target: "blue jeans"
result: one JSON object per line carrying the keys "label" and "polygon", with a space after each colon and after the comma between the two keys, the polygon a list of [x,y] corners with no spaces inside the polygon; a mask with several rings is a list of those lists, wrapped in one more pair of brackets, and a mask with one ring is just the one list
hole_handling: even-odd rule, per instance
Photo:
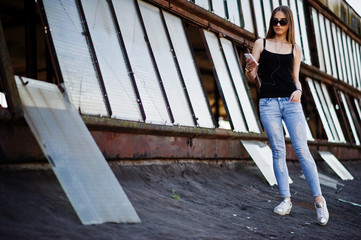
{"label": "blue jeans", "polygon": [[306,126],[306,122],[301,103],[289,102],[289,97],[285,97],[281,98],[261,98],[259,102],[259,108],[261,120],[267,134],[271,146],[273,158],[273,168],[282,197],[291,197],[288,176],[288,170],[286,162],[286,151],[282,121],[283,118],[289,132],[293,147],[298,158],[304,174],[311,189],[314,197],[321,195],[321,191],[317,168],[314,160],[311,154],[307,143]]}

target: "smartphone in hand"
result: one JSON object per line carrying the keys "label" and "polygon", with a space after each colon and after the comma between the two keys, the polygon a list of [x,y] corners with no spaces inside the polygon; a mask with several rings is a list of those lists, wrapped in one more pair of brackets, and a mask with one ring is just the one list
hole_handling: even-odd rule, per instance
{"label": "smartphone in hand", "polygon": [[251,59],[253,61],[257,64],[257,67],[259,65],[251,53],[244,53],[244,55],[247,59]]}

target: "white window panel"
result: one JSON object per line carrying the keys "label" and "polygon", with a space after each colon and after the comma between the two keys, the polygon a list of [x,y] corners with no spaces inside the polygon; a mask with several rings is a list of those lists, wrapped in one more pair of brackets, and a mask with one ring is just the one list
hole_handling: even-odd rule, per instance
{"label": "white window panel", "polygon": [[325,23],[326,29],[327,35],[326,33],[330,56],[331,65],[332,73],[333,77],[337,78],[337,72],[336,65],[335,54],[333,40],[333,36],[331,32],[330,22],[326,17],[325,19]]}
{"label": "white window panel", "polygon": [[300,33],[300,28],[298,18],[297,10],[296,6],[296,2],[295,1],[291,1],[290,3],[290,7],[293,13],[294,21],[295,35],[295,39],[296,43],[300,45],[302,47],[303,43],[302,45]]}
{"label": "white window panel", "polygon": [[145,34],[143,31],[141,24],[140,19],[136,10],[134,1],[123,0],[121,1],[113,1],[114,8],[117,16],[119,26],[121,30],[128,55],[134,74],[135,79],[142,102],[146,117],[146,122],[160,124],[171,124],[164,97],[159,84],[159,80],[156,74],[147,44],[145,41]]}
{"label": "white window panel", "polygon": [[60,1],[43,0],[44,5],[58,60],[67,92],[73,105],[84,114],[95,115],[108,116],[108,112],[106,108],[104,96],[101,87],[94,65],[87,40],[83,33],[84,31],[77,5],[75,1]]}
{"label": "white window panel", "polygon": [[108,3],[104,1],[93,0],[83,1],[83,7],[87,22],[88,22],[90,34],[91,35],[104,83],[108,96],[112,111],[112,117],[122,119],[138,121],[143,120],[142,117],[133,85],[130,78],[123,53],[118,38],[118,34],[116,30]]}
{"label": "white window panel", "polygon": [[238,102],[235,90],[232,85],[232,80],[228,71],[226,63],[221,51],[219,44],[218,39],[216,35],[208,31],[204,30],[204,32],[207,43],[214,65],[215,70],[218,78],[219,83],[225,102],[225,104],[228,110],[229,116],[233,124],[234,131],[247,132],[247,129],[245,124],[243,118],[241,111],[239,102]]}
{"label": "white window panel", "polygon": [[217,15],[223,18],[226,18],[225,11],[224,0],[212,0],[213,12]]}
{"label": "white window panel", "polygon": [[342,71],[344,83],[348,81],[348,78],[346,70],[345,56],[342,38],[342,34],[340,28],[337,27],[337,36],[338,44],[340,52],[340,56]]}
{"label": "white window panel", "polygon": [[263,0],[262,3],[263,1],[263,6],[265,18],[265,26],[267,27],[269,26],[269,22],[272,14],[272,9],[271,5],[270,0]]}
{"label": "white window panel", "polygon": [[227,3],[229,17],[229,21],[233,23],[238,26],[241,26],[240,20],[240,16],[239,5],[238,7],[239,2],[236,0],[228,0]]}
{"label": "white window panel", "polygon": [[178,72],[172,53],[172,49],[167,36],[166,30],[161,17],[159,8],[139,0],[139,5],[150,43],[159,71],[174,119],[174,125],[194,126],[192,115],[186,94],[183,88],[181,76]]}
{"label": "white window panel", "polygon": [[332,153],[325,151],[319,151],[320,156],[325,160],[325,161],[335,172],[342,180],[353,180],[354,178],[350,173],[342,164]]}
{"label": "white window panel", "polygon": [[288,0],[282,0],[281,3],[282,1],[282,5],[287,6],[288,6]]}
{"label": "white window panel", "polygon": [[258,33],[259,37],[264,38],[265,38],[265,28],[264,24],[263,17],[261,9],[262,9],[260,0],[254,0],[255,18],[256,18],[257,28]]}
{"label": "white window panel", "polygon": [[346,71],[347,73],[347,83],[350,85],[352,85],[352,76],[350,66],[349,53],[347,45],[347,36],[345,32],[343,30],[342,33],[342,37],[344,53]]}
{"label": "white window panel", "polygon": [[312,9],[312,16],[314,28],[314,32],[315,34],[317,51],[318,55],[319,63],[319,68],[321,71],[325,71],[325,63],[323,54],[323,50],[322,45],[320,31],[317,11],[313,8]]}
{"label": "white window panel", "polygon": [[280,4],[279,0],[272,0],[273,5],[273,9],[274,9],[279,6],[280,6]]}
{"label": "white window panel", "polygon": [[244,28],[250,32],[254,33],[254,29],[251,10],[250,3],[251,0],[242,0],[241,2],[240,0],[242,11],[244,23]]}
{"label": "white window panel", "polygon": [[189,96],[193,109],[195,115],[199,126],[209,128],[214,128],[214,126],[211,113],[208,106],[208,100],[203,89],[199,75],[192,54],[183,25],[181,19],[173,15],[166,12],[163,12],[166,23],[173,45],[177,58]]}
{"label": "white window panel", "polygon": [[303,4],[303,0],[297,0],[296,2],[297,4],[298,14],[300,25],[302,41],[302,44],[304,57],[303,61],[307,64],[311,65],[310,48],[309,50],[308,36],[306,28],[306,24],[305,19]]}
{"label": "white window panel", "polygon": [[331,116],[327,102],[325,99],[324,94],[319,83],[315,81],[314,80],[314,84],[318,94],[319,100],[320,100],[323,111],[325,113],[326,119],[330,128],[332,134],[335,141],[339,141],[339,138],[333,121]]}
{"label": "white window panel", "polygon": [[358,43],[354,40],[352,40],[353,52],[353,58],[355,65],[356,81],[356,85],[355,87],[360,89],[361,81],[361,67],[360,62],[359,47]]}
{"label": "white window panel", "polygon": [[8,107],[5,95],[3,92],[0,92],[0,106],[3,108],[8,108]]}
{"label": "white window panel", "polygon": [[324,59],[325,63],[326,71],[327,74],[332,75],[331,63],[330,60],[329,49],[327,39],[325,24],[324,17],[322,14],[318,14],[319,16],[319,20],[321,36],[322,44],[322,50],[324,54]]}
{"label": "white window panel", "polygon": [[322,91],[324,95],[327,105],[329,111],[331,116],[331,120],[333,121],[340,142],[346,142],[341,126],[335,110],[328,92],[326,85],[323,83],[321,83]]}
{"label": "white window panel", "polygon": [[351,85],[355,87],[357,87],[356,84],[356,80],[355,63],[353,57],[353,51],[351,43],[351,39],[350,36],[347,35],[346,37],[347,39],[347,43],[349,56],[350,64],[350,72],[352,81]]}
{"label": "white window panel", "polygon": [[337,65],[338,77],[340,80],[344,80],[343,76],[343,72],[342,65],[343,64],[340,51],[339,46],[337,35],[337,29],[334,23],[333,22],[331,23],[332,33],[334,43],[335,57]]}
{"label": "white window panel", "polygon": [[225,54],[226,60],[228,64],[232,78],[234,84],[241,104],[242,108],[248,127],[248,131],[251,132],[261,133],[255,113],[250,101],[251,101],[247,92],[244,79],[242,73],[240,69],[240,65],[236,56],[236,53],[233,47],[232,42],[224,38],[220,38],[223,50]]}
{"label": "white window panel", "polygon": [[348,104],[345,97],[344,93],[340,91],[341,99],[342,99],[343,105],[345,109],[348,120],[350,124],[351,129],[356,143],[358,145],[360,145],[360,140],[359,142],[358,134],[355,127],[350,111]]}
{"label": "white window panel", "polygon": [[195,4],[196,4],[207,10],[210,10],[209,5],[209,0],[195,0]]}
{"label": "white window panel", "polygon": [[308,78],[306,78],[308,84],[316,106],[318,112],[323,126],[325,130],[327,137],[330,142],[335,142],[328,123],[324,112],[319,98],[312,79]]}
{"label": "white window panel", "polygon": [[355,98],[354,101],[358,114],[358,118],[359,116],[358,121],[360,121],[361,123],[361,114],[360,101],[359,100]]}

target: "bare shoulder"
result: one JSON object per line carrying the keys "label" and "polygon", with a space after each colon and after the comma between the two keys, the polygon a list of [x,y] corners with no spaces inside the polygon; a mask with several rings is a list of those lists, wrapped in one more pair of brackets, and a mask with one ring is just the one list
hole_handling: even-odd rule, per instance
{"label": "bare shoulder", "polygon": [[301,47],[297,44],[295,44],[295,55],[299,57],[303,56],[302,55],[302,51]]}
{"label": "bare shoulder", "polygon": [[262,48],[263,46],[263,38],[260,38],[256,40],[254,44],[254,47],[258,48]]}

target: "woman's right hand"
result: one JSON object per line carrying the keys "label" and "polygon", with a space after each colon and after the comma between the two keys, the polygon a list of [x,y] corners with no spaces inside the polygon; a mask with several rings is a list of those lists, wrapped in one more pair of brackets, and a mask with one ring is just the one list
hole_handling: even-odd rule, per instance
{"label": "woman's right hand", "polygon": [[257,62],[251,59],[246,59],[246,68],[248,71],[252,71],[254,68],[258,66]]}

